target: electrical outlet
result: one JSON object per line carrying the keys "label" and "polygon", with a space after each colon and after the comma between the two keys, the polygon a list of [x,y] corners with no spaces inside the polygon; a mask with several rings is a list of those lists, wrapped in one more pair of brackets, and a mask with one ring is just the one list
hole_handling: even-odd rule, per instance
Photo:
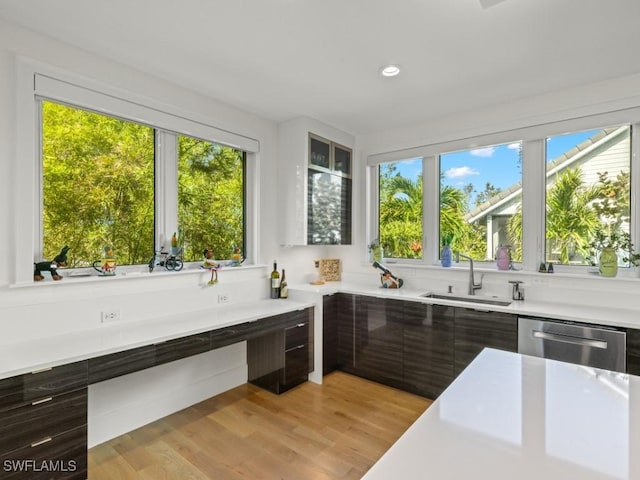
{"label": "electrical outlet", "polygon": [[120,310],[118,309],[115,309],[111,310],[104,310],[101,312],[101,316],[102,322],[103,323],[111,322],[120,320]]}
{"label": "electrical outlet", "polygon": [[226,294],[218,294],[218,303],[228,303],[229,301],[229,296]]}

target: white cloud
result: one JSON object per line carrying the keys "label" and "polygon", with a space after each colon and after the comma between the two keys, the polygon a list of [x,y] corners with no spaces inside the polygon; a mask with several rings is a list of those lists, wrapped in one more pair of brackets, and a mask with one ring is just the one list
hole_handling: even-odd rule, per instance
{"label": "white cloud", "polygon": [[484,147],[486,148],[482,148],[469,151],[471,155],[482,157],[491,157],[495,151],[495,147]]}
{"label": "white cloud", "polygon": [[444,174],[446,178],[459,178],[476,175],[480,175],[478,171],[470,167],[466,166],[458,167],[451,168],[445,171]]}
{"label": "white cloud", "polygon": [[515,142],[517,143],[512,143],[507,146],[508,149],[515,150],[519,150],[521,146],[521,143],[519,142]]}

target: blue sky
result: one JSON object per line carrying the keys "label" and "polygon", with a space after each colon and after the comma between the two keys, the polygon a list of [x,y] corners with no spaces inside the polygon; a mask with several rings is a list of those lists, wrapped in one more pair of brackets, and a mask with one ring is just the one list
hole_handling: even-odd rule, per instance
{"label": "blue sky", "polygon": [[[519,143],[514,143],[486,147],[458,152],[447,153],[441,156],[441,170],[444,184],[460,188],[470,183],[474,184],[476,191],[483,191],[487,182],[503,190],[521,180],[521,169],[518,161],[519,151]],[[553,137],[547,140],[547,162],[552,160],[596,133],[598,129]],[[399,174],[409,178],[416,178],[421,171],[421,159],[415,159],[397,163]]]}

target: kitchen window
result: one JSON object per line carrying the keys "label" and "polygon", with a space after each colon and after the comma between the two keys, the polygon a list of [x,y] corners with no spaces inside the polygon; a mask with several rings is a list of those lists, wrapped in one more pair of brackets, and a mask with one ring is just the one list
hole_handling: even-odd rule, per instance
{"label": "kitchen window", "polygon": [[423,179],[422,158],[380,164],[378,168],[380,198],[379,199],[379,238],[372,243],[379,242],[383,249],[385,257],[397,259],[422,259],[423,239]]}
{"label": "kitchen window", "polygon": [[16,239],[32,237],[34,242],[17,241],[15,284],[33,282],[33,261],[54,258],[65,244],[69,246],[68,264],[76,268],[90,267],[100,258],[106,246],[111,247],[118,265],[146,266],[156,250],[169,248],[175,231],[185,261],[201,262],[204,249],[212,249],[216,260],[224,260],[240,250],[247,263],[254,262],[256,199],[254,195],[259,147],[257,140],[214,127],[180,114],[166,112],[167,106],[138,98],[126,98],[131,94],[88,80],[63,80],[37,72],[24,64],[19,71],[18,108],[18,153],[25,158],[33,151],[34,162],[20,162],[17,168],[18,178],[36,179],[35,188],[17,192],[16,199],[25,209],[33,211],[34,223],[21,223],[16,232]]}
{"label": "kitchen window", "polygon": [[244,177],[246,158],[246,153],[240,150],[196,138],[180,135],[178,139],[178,222],[184,250],[183,254],[185,261],[199,261],[202,257],[204,248],[210,249],[216,259],[230,259],[235,249],[244,250],[244,216],[245,206]]}
{"label": "kitchen window", "polygon": [[[439,265],[440,251],[445,239],[453,239],[453,248],[494,270],[496,248],[502,244],[510,247],[514,268],[537,272],[541,263],[553,263],[556,272],[577,273],[591,271],[596,260],[593,245],[595,233],[611,228],[630,237],[637,250],[640,245],[640,222],[637,205],[640,186],[638,146],[634,140],[640,120],[640,108],[493,133],[483,136],[431,144],[402,151],[375,154],[368,157],[369,207],[368,244],[379,238],[385,248],[386,261],[410,264]],[[406,182],[410,165],[414,172],[408,180],[419,181],[423,211],[411,219],[403,213],[410,197],[408,193],[398,193],[387,187],[394,177],[401,177],[393,182]],[[406,249],[400,253],[394,242],[409,230],[413,241],[422,235],[421,257]],[[624,254],[619,250],[620,266],[630,266],[622,261]],[[399,218],[406,219],[402,228],[396,224]]]}
{"label": "kitchen window", "polygon": [[517,222],[521,218],[522,186],[521,154],[522,150],[522,142],[513,142],[505,144],[484,146],[440,155],[440,216],[439,225],[441,246],[445,243],[451,244],[452,249],[479,261],[490,261],[495,258],[495,253],[499,246],[508,246],[512,251],[512,259],[520,262],[521,240],[516,232],[521,230]]}
{"label": "kitchen window", "polygon": [[[589,265],[597,254],[591,246],[597,231],[606,231],[607,236],[629,233],[631,188],[630,181],[631,149],[631,126],[625,125],[553,136],[546,138],[546,261],[564,265]],[[624,252],[618,252],[621,266]]]}
{"label": "kitchen window", "polygon": [[43,100],[41,104],[42,120],[42,217],[44,258],[53,259],[64,245],[69,245],[68,267],[88,267],[101,256],[104,247],[109,246],[117,255],[117,263],[124,265],[142,264],[148,262],[154,248],[154,189],[155,133],[153,128],[124,120],[49,101]]}

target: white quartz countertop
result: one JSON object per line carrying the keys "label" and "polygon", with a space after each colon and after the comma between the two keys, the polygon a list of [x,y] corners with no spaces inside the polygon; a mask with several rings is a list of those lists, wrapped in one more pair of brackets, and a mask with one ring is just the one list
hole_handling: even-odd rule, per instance
{"label": "white quartz countertop", "polygon": [[240,303],[164,316],[158,319],[105,324],[98,328],[90,330],[5,345],[0,348],[0,379],[73,362],[191,335],[310,307],[312,303],[289,300],[267,300]]}
{"label": "white quartz countertop", "polygon": [[[337,293],[345,293],[423,302],[424,303],[448,305],[488,311],[497,311],[526,316],[531,316],[589,323],[626,328],[640,328],[640,309],[631,309],[612,306],[601,306],[570,304],[531,300],[515,301],[507,306],[480,304],[452,300],[424,298],[423,294],[437,291],[429,288],[418,290],[407,288],[393,289],[381,288],[376,286],[342,282],[328,282],[323,285],[296,285],[295,289],[307,292],[315,292],[322,295]],[[494,297],[485,297],[479,293],[479,298],[496,298]],[[507,297],[500,297],[501,300],[512,300]],[[444,293],[442,290],[436,293]]]}
{"label": "white quartz countertop", "polygon": [[417,479],[567,480],[640,479],[640,377],[490,349],[485,349],[365,475],[362,480]]}

